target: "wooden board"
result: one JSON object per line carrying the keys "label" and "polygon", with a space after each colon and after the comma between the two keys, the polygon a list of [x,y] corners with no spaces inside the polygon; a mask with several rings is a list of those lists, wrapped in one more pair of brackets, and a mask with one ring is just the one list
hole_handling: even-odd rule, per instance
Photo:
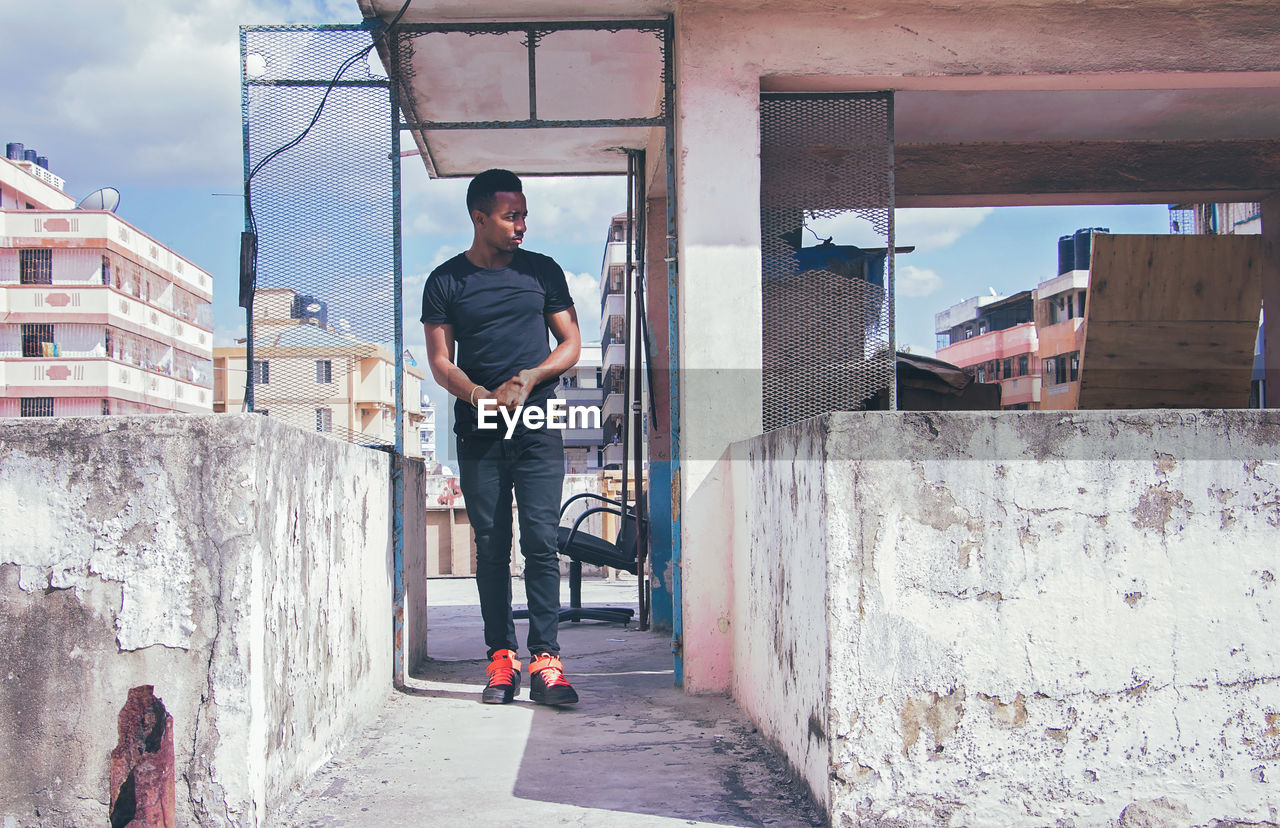
{"label": "wooden board", "polygon": [[1167,408],[1235,408],[1247,405],[1261,302],[1262,243],[1259,236],[1181,236],[1097,234],[1094,239],[1086,314],[1079,408],[1086,409]]}

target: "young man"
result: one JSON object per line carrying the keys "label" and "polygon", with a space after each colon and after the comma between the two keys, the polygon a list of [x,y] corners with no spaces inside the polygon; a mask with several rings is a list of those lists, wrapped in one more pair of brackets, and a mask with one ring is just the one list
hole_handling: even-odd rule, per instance
{"label": "young man", "polygon": [[[510,703],[519,687],[521,672],[511,606],[510,558],[512,543],[511,508],[513,490],[519,514],[525,585],[529,611],[530,697],[535,702],[554,705],[577,703],[578,696],[564,676],[557,641],[560,576],[557,554],[557,531],[564,463],[561,430],[535,426],[540,418],[528,414],[530,408],[542,409],[541,423],[546,423],[546,401],[553,395],[559,375],[578,362],[581,337],[564,273],[552,258],[521,249],[528,213],[520,179],[508,170],[491,169],[471,180],[466,197],[474,232],[472,247],[433,270],[424,288],[422,316],[432,377],[454,397],[460,483],[476,542],[478,588],[489,660],[488,681],[481,699],[487,703]],[[553,350],[548,343],[548,329],[558,343]],[[513,430],[507,417],[520,414]]]}

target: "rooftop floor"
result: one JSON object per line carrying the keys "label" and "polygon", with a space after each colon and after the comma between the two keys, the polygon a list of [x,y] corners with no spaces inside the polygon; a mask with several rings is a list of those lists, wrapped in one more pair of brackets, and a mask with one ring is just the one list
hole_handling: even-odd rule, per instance
{"label": "rooftop floor", "polygon": [[[485,667],[479,610],[472,579],[429,581],[429,658],[412,673],[408,692],[391,694],[377,719],[317,774],[276,824],[292,826],[463,824],[480,826],[518,824],[641,826],[799,826],[824,824],[803,786],[791,780],[781,759],[767,747],[728,698],[684,695],[673,683],[669,636],[614,624],[590,622],[561,624],[560,640],[567,674],[582,698],[577,706],[563,710],[529,703],[526,680],[515,703],[501,707],[479,703]],[[635,580],[584,580],[584,605],[635,606]],[[523,601],[523,582],[513,583],[516,602]],[[528,623],[517,622],[518,637],[524,642]]]}

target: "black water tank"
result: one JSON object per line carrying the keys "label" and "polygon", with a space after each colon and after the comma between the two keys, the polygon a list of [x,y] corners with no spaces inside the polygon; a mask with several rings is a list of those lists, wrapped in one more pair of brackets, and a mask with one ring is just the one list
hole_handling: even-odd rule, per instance
{"label": "black water tank", "polygon": [[1083,228],[1076,231],[1074,235],[1074,260],[1076,269],[1085,270],[1090,269],[1091,245],[1091,237],[1094,232],[1109,232],[1109,228],[1095,227],[1097,228]]}
{"label": "black water tank", "polygon": [[36,164],[45,170],[49,170],[49,161],[48,157],[42,156],[37,156],[36,160]]}
{"label": "black water tank", "polygon": [[6,159],[13,161],[23,161],[24,145],[19,142],[11,142],[6,144]]}
{"label": "black water tank", "polygon": [[1066,235],[1060,237],[1058,241],[1058,274],[1060,275],[1074,270],[1074,239],[1072,235]]}
{"label": "black water tank", "polygon": [[34,164],[38,156],[37,151],[30,149],[25,149],[23,152],[23,160]]}

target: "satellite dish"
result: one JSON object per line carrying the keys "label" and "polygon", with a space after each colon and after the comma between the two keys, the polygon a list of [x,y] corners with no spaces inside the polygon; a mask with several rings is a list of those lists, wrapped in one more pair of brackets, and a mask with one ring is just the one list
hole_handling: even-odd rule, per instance
{"label": "satellite dish", "polygon": [[317,302],[312,302],[306,306],[306,311],[313,313],[319,312],[322,308],[321,304]]}
{"label": "satellite dish", "polygon": [[119,207],[121,196],[119,191],[111,187],[106,187],[89,194],[77,204],[77,209],[105,211],[115,213]]}

